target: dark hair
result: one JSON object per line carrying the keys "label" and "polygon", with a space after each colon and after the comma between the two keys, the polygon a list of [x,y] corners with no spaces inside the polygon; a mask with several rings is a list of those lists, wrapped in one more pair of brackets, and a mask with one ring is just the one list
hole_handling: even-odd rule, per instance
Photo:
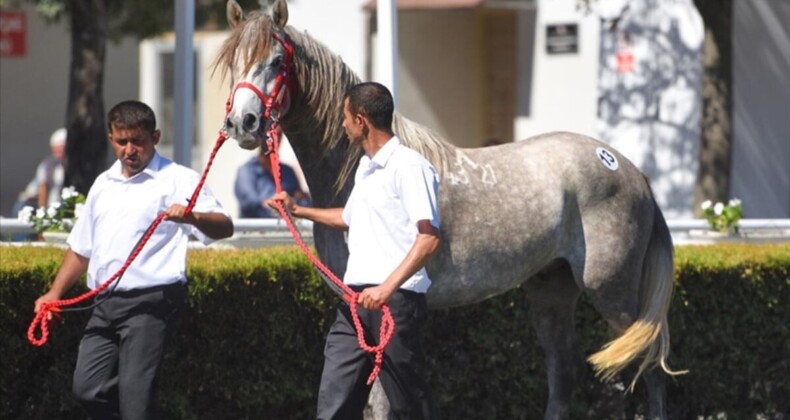
{"label": "dark hair", "polygon": [[391,130],[394,108],[393,98],[387,87],[375,82],[366,82],[355,85],[348,89],[344,97],[349,99],[349,109],[352,114],[359,114],[363,115],[369,119],[374,127],[381,130]]}
{"label": "dark hair", "polygon": [[107,126],[109,131],[112,131],[114,125],[120,128],[141,128],[152,134],[156,129],[156,118],[152,109],[147,105],[139,101],[131,100],[127,100],[116,105],[108,112]]}

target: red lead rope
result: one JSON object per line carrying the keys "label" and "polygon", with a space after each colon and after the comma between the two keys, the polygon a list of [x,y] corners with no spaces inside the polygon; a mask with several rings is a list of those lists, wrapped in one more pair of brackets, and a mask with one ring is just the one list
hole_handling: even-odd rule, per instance
{"label": "red lead rope", "polygon": [[[342,298],[349,304],[359,345],[366,353],[375,354],[374,368],[367,381],[368,385],[372,384],[380,372],[383,360],[384,350],[391,340],[395,329],[395,324],[388,305],[384,304],[381,309],[382,313],[379,342],[378,346],[370,346],[365,342],[364,331],[357,312],[358,306],[358,293],[349,288],[345,283],[329,270],[310,250],[303,241],[290,216],[280,201],[276,203],[277,208],[298,246],[318,270],[321,275],[342,290],[344,294]],[[284,38],[277,34],[273,36],[283,47],[283,62],[277,76],[270,97],[264,93],[253,84],[242,81],[235,86],[226,106],[226,112],[230,112],[235,91],[240,88],[245,88],[254,92],[264,106],[263,119],[272,121],[267,132],[267,144],[260,147],[267,147],[269,152],[273,175],[277,192],[282,191],[279,160],[279,119],[282,113],[282,99],[293,89],[288,73],[291,67],[293,55],[293,46]],[[287,89],[281,98],[282,88]]]}
{"label": "red lead rope", "polygon": [[[280,201],[276,202],[277,209],[287,226],[298,246],[324,277],[329,279],[344,292],[343,299],[349,304],[359,345],[367,353],[375,354],[374,368],[367,381],[368,386],[373,383],[381,370],[384,350],[391,340],[395,329],[395,324],[388,305],[384,304],[381,309],[382,317],[379,335],[379,343],[376,347],[368,345],[365,341],[364,330],[358,315],[358,293],[351,289],[315,256],[304,242],[290,215]],[[276,121],[267,133],[269,140],[269,148],[272,171],[277,193],[282,191],[279,161],[279,132]]]}
{"label": "red lead rope", "polygon": [[[289,214],[279,201],[277,208],[299,247],[319,271],[322,276],[329,279],[344,292],[342,298],[349,303],[359,345],[367,353],[375,354],[374,368],[367,381],[368,385],[372,384],[380,372],[385,348],[391,340],[396,327],[388,305],[383,304],[379,342],[378,346],[370,346],[365,341],[363,328],[357,312],[358,306],[358,294],[346,285],[334,274],[311,252],[302,239]],[[272,121],[270,128],[267,132],[268,139],[266,145],[269,149],[275,183],[277,192],[282,191],[279,162],[279,119],[282,105],[278,101],[282,87],[289,89],[288,71],[290,67],[293,53],[293,48],[288,42],[276,34],[275,39],[283,45],[285,52],[284,63],[276,79],[272,94],[269,98],[255,86],[246,82],[241,82],[236,85],[226,103],[226,119],[232,107],[232,99],[236,90],[240,88],[250,89],[258,96],[265,108],[263,117]],[[165,213],[161,213],[150,225],[122,267],[110,278],[97,288],[74,298],[44,303],[34,318],[28,330],[28,339],[33,345],[41,346],[46,343],[49,331],[49,322],[52,312],[61,312],[60,308],[82,302],[97,295],[106,289],[121,276],[137,257],[157,227],[163,221]],[[219,149],[227,138],[227,133],[221,131],[199,182],[185,210],[185,215],[189,215],[195,205],[210,168]],[[42,338],[36,338],[35,331],[40,324]]]}
{"label": "red lead rope", "polygon": [[[152,235],[155,230],[164,219],[165,213],[163,212],[151,223],[121,268],[111,277],[95,289],[73,298],[48,302],[43,303],[39,311],[35,316],[28,329],[27,336],[30,343],[36,346],[42,346],[47,342],[49,331],[49,323],[52,312],[61,312],[61,307],[73,305],[94,297],[106,289],[123,274],[139,254]],[[221,132],[207,164],[185,210],[185,216],[191,214],[214,159],[219,149],[227,138],[226,134]],[[41,337],[37,338],[35,332],[39,324],[41,329]]]}

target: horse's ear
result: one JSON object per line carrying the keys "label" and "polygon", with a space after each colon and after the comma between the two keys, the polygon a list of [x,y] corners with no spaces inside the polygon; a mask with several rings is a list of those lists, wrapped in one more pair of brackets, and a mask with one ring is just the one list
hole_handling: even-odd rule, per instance
{"label": "horse's ear", "polygon": [[243,12],[241,6],[234,0],[229,0],[226,7],[226,14],[229,25],[230,24],[231,28],[235,28],[243,19]]}
{"label": "horse's ear", "polygon": [[274,22],[275,22],[279,29],[283,29],[286,25],[288,18],[288,10],[287,5],[285,0],[276,0],[272,7],[272,18]]}

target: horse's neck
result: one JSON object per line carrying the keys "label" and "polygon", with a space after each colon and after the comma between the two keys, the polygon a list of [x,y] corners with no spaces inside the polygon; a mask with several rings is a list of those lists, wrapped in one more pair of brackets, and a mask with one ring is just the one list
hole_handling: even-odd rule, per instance
{"label": "horse's neck", "polygon": [[315,206],[328,208],[333,207],[342,207],[345,203],[347,196],[350,191],[350,186],[346,186],[338,191],[335,185],[335,181],[338,177],[342,167],[345,153],[345,147],[339,147],[333,150],[326,150],[322,148],[317,140],[321,138],[318,130],[299,131],[292,131],[284,128],[284,132],[288,138],[301,167],[310,190],[312,201]]}
{"label": "horse's neck", "polygon": [[[344,94],[349,87],[361,81],[357,75],[337,56],[312,38],[289,27],[287,31],[294,44],[295,52],[293,76],[297,79],[297,89],[292,100],[291,109],[283,123],[283,130],[289,139],[307,180],[314,203],[322,207],[343,206],[353,183],[353,174],[350,170],[361,151],[350,149],[342,125],[342,110]],[[442,173],[455,152],[455,147],[424,127],[396,113],[393,127],[405,145],[420,152]],[[336,181],[344,172],[348,177],[339,192],[335,185]]]}
{"label": "horse's neck", "polygon": [[360,80],[341,60],[324,46],[305,34],[288,27],[287,32],[295,49],[292,76],[296,81],[296,89],[293,93],[291,107],[283,122],[283,130],[292,146],[306,178],[314,205],[321,207],[335,207],[344,205],[353,180],[349,179],[339,191],[335,184],[344,169],[348,151],[348,143],[342,125],[342,115],[343,97],[346,89]]}

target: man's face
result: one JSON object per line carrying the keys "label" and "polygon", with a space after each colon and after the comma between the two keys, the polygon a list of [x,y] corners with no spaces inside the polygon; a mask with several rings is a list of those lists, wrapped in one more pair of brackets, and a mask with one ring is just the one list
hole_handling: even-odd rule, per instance
{"label": "man's face", "polygon": [[352,114],[349,105],[349,100],[347,97],[344,101],[344,116],[343,127],[351,144],[360,144],[363,138],[363,122],[361,116]]}
{"label": "man's face", "polygon": [[51,153],[54,158],[60,160],[62,160],[65,154],[65,145],[54,145],[56,146],[51,146]]}
{"label": "man's face", "polygon": [[116,156],[121,161],[123,176],[130,177],[135,175],[145,169],[152,159],[155,153],[155,147],[159,140],[161,131],[157,130],[151,133],[141,128],[124,128],[113,125],[110,133],[108,137]]}

